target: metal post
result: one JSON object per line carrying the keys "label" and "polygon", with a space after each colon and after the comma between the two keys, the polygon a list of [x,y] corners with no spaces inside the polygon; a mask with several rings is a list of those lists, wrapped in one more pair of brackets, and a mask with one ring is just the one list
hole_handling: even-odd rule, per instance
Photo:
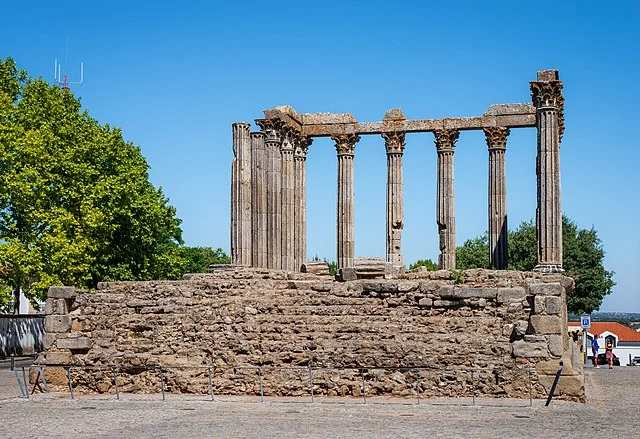
{"label": "metal post", "polygon": [[75,399],[74,394],[73,387],[70,375],[70,371],[71,367],[66,368],[66,369],[68,381],[68,385],[70,390],[71,398],[72,400]]}
{"label": "metal post", "polygon": [[159,371],[160,371],[161,383],[162,400],[164,401],[166,400],[165,397],[164,378],[164,374],[163,376],[162,368],[160,368]]}
{"label": "metal post", "polygon": [[209,385],[211,397],[211,401],[215,401],[214,396],[212,381],[211,367],[208,368],[208,373]]}
{"label": "metal post", "polygon": [[475,377],[474,370],[472,367],[471,371],[472,383],[472,405],[475,406]]}
{"label": "metal post", "polygon": [[555,378],[548,396],[545,406],[546,407],[550,405],[553,395],[560,377],[561,373],[563,369],[563,363],[561,360],[560,365],[560,366],[555,376]]}
{"label": "metal post", "polygon": [[26,397],[29,398],[29,382],[27,378],[27,375],[25,371],[25,367],[23,365],[22,367],[22,371],[24,388],[25,388]]}
{"label": "metal post", "polygon": [[362,384],[363,398],[364,404],[366,404],[366,389],[364,377],[364,369],[360,369],[361,373],[362,380]]}
{"label": "metal post", "polygon": [[23,398],[26,397],[24,393],[24,388],[22,383],[19,377],[17,369],[14,368],[13,370],[15,374],[18,386],[19,386],[20,391]]}
{"label": "metal post", "polygon": [[114,382],[116,394],[116,400],[119,400],[119,390],[117,380],[117,370],[115,366],[113,368]]}
{"label": "metal post", "polygon": [[264,402],[263,383],[262,375],[261,372],[261,368],[258,368],[259,380],[260,392],[261,402]]}
{"label": "metal post", "polygon": [[417,401],[418,406],[420,403],[420,377],[419,370],[417,369],[415,370],[416,376],[416,385]]}
{"label": "metal post", "polygon": [[531,373],[531,369],[529,365],[527,368],[528,372],[529,388],[529,393],[530,407],[532,407],[532,386]]}
{"label": "metal post", "polygon": [[311,402],[314,403],[314,397],[313,380],[312,369],[310,365],[309,368],[309,379],[311,394]]}
{"label": "metal post", "polygon": [[42,379],[45,389],[46,392],[49,392],[48,384],[45,377],[41,364],[38,364],[37,368],[38,366],[39,373],[42,378]]}

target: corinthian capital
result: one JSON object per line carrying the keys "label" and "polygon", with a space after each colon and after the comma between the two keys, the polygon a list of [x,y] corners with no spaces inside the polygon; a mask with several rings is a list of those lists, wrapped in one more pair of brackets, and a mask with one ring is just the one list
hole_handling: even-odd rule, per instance
{"label": "corinthian capital", "polygon": [[405,146],[405,132],[385,132],[381,134],[385,141],[385,145],[387,154],[402,154],[404,150]]}
{"label": "corinthian capital", "polygon": [[562,94],[563,84],[560,80],[552,80],[550,81],[544,81],[538,82],[534,81],[530,82],[532,100],[536,108],[553,108],[560,109],[564,101]]}
{"label": "corinthian capital", "polygon": [[309,146],[312,144],[313,140],[310,136],[299,136],[295,145],[294,158],[302,160],[305,160],[308,150]]}
{"label": "corinthian capital", "polygon": [[493,150],[497,149],[504,150],[506,149],[506,144],[508,135],[510,134],[510,130],[508,128],[498,127],[488,127],[483,129],[486,139],[489,150]]}
{"label": "corinthian capital", "polygon": [[338,156],[339,155],[354,155],[355,145],[360,139],[360,136],[356,134],[335,134],[330,137],[334,140]]}
{"label": "corinthian capital", "polygon": [[256,123],[261,129],[265,134],[265,142],[274,143],[278,143],[282,141],[282,134],[283,122],[277,119],[256,119]]}
{"label": "corinthian capital", "polygon": [[436,148],[438,152],[448,152],[453,153],[454,148],[459,136],[459,131],[455,129],[445,129],[441,130],[434,130],[435,142]]}

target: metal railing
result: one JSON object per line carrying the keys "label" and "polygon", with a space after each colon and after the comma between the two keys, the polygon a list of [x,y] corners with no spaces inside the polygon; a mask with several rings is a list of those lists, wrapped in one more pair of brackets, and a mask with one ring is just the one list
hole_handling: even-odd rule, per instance
{"label": "metal railing", "polygon": [[[26,370],[22,366],[22,381],[18,369],[15,370],[16,380],[21,390],[22,397],[28,398],[38,388],[42,393],[41,382],[48,393],[49,386],[45,378],[45,370],[52,368],[64,369],[71,399],[75,399],[74,381],[87,387],[89,378],[98,376],[104,381],[108,375],[109,386],[113,386],[115,399],[119,400],[122,393],[130,393],[121,387],[131,376],[146,372],[158,376],[161,397],[164,402],[171,390],[170,379],[177,381],[171,372],[190,370],[195,371],[196,377],[182,378],[187,381],[196,381],[198,376],[204,377],[210,401],[226,401],[218,395],[260,396],[259,402],[265,402],[266,398],[291,398],[282,389],[282,383],[293,377],[296,384],[288,390],[300,392],[304,389],[309,400],[300,402],[318,403],[333,402],[337,398],[343,401],[360,401],[364,405],[379,397],[387,404],[394,404],[389,399],[402,398],[404,402],[414,400],[416,404],[432,404],[481,405],[501,406],[505,398],[497,398],[479,391],[480,379],[493,375],[497,377],[503,369],[471,368],[450,368],[443,370],[426,367],[322,367],[318,366],[294,367],[258,366],[142,366],[120,365],[88,366],[36,364],[37,372],[31,392]],[[381,385],[375,386],[370,382],[381,378],[392,379],[384,374],[401,372],[404,382],[398,386],[406,388],[403,395],[378,391]],[[533,385],[531,377],[531,369],[527,366],[508,370],[521,372],[520,383],[526,382],[526,388],[521,388],[520,394],[528,394],[528,407],[533,406]],[[254,391],[223,393],[238,378],[245,387],[252,373],[255,373]],[[336,390],[339,380],[350,380],[352,396],[339,395]],[[449,383],[455,383],[462,388],[447,394],[438,394],[438,386],[446,387]],[[264,381],[271,375],[276,377],[275,384],[281,391],[268,392]],[[216,386],[214,382],[217,372],[225,381],[225,385]],[[425,396],[424,386],[430,386],[432,393]],[[157,393],[157,385],[151,385],[146,389]],[[434,382],[438,383],[434,392]],[[442,402],[441,398],[447,398],[446,402]],[[275,399],[269,402],[279,402]]]}

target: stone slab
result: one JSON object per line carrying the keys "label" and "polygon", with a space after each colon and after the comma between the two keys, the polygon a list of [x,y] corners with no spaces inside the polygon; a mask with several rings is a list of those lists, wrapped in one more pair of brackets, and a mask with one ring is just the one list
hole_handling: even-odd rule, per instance
{"label": "stone slab", "polygon": [[69,286],[53,286],[49,288],[47,296],[49,298],[72,299],[76,297],[76,292],[75,287]]}
{"label": "stone slab", "polygon": [[551,282],[549,283],[534,283],[530,284],[529,289],[529,294],[534,295],[557,296],[561,296],[563,289],[562,285],[558,282]]}
{"label": "stone slab", "polygon": [[47,315],[44,320],[44,328],[45,332],[56,333],[63,333],[69,331],[71,328],[71,317],[68,315]]}
{"label": "stone slab", "polygon": [[505,303],[518,302],[524,299],[526,295],[524,288],[520,287],[516,287],[512,288],[499,288],[497,293],[497,297],[496,299],[499,304]]}
{"label": "stone slab", "polygon": [[454,287],[452,291],[452,298],[459,299],[472,298],[476,298],[495,299],[497,295],[498,289],[494,288],[456,288]]}
{"label": "stone slab", "polygon": [[68,338],[58,339],[56,342],[57,347],[61,349],[78,350],[87,350],[91,348],[94,342],[88,337],[76,337],[74,338]]}
{"label": "stone slab", "polygon": [[527,342],[524,340],[518,340],[513,343],[513,357],[536,358],[548,358],[549,356],[546,340],[545,342]]}
{"label": "stone slab", "polygon": [[538,315],[533,315],[530,319],[531,328],[535,334],[541,334],[545,335],[550,334],[561,334],[562,329],[561,325],[561,321],[558,316]]}

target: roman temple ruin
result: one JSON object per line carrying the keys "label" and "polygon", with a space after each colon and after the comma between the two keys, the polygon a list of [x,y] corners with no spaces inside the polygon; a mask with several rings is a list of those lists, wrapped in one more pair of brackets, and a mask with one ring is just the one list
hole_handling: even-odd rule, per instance
{"label": "roman temple ruin", "polygon": [[386,262],[395,267],[403,266],[401,239],[404,220],[402,162],[406,133],[434,133],[437,158],[437,183],[436,216],[440,252],[438,260],[440,269],[454,269],[456,265],[454,162],[455,145],[461,132],[471,130],[484,130],[488,149],[488,227],[490,262],[493,269],[506,269],[508,262],[505,157],[508,136],[512,129],[533,127],[537,128],[537,206],[536,213],[538,265],[535,271],[548,272],[562,271],[562,235],[559,148],[564,128],[564,98],[557,70],[541,70],[530,84],[532,103],[491,105],[485,114],[475,117],[408,120],[400,109],[389,109],[381,122],[359,122],[349,113],[320,113],[300,114],[288,105],[264,111],[264,118],[255,120],[260,130],[252,133],[250,123],[238,122],[233,124],[233,158],[231,178],[231,256],[233,264],[251,267],[299,271],[306,260],[306,156],[314,137],[330,137],[335,143],[338,164],[337,205],[337,268],[353,267],[355,254],[354,207],[354,165],[356,145],[363,135],[379,135],[384,139],[387,157],[386,235]]}

